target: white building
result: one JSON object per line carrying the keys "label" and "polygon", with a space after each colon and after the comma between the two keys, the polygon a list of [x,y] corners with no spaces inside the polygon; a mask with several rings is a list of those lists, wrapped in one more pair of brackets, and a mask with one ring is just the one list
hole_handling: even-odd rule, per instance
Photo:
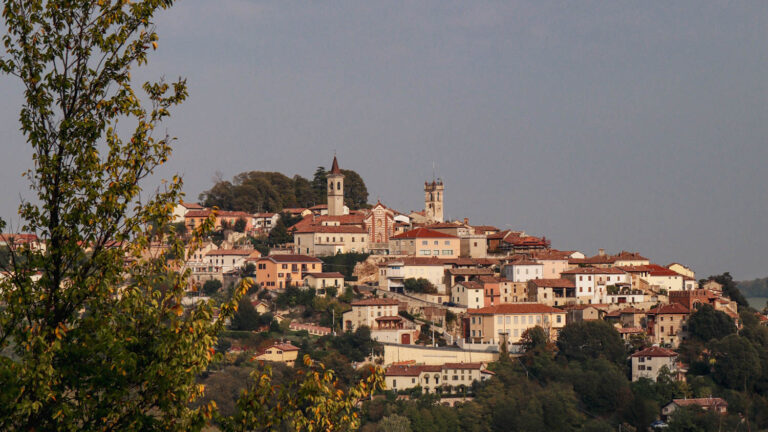
{"label": "white building", "polygon": [[641,378],[647,378],[655,382],[663,366],[666,366],[672,374],[677,372],[677,364],[678,354],[674,351],[656,346],[653,346],[637,352],[631,355],[632,382],[637,381]]}
{"label": "white building", "polygon": [[352,309],[343,314],[343,327],[345,331],[353,331],[362,326],[367,326],[372,329],[378,327],[377,318],[399,318],[399,303],[397,300],[384,298],[371,298],[357,301],[351,303]]}
{"label": "white building", "polygon": [[576,290],[575,291],[576,297],[579,303],[584,304],[606,303],[608,294],[607,289],[608,286],[630,286],[630,281],[626,272],[617,268],[605,268],[581,267],[562,272],[563,277],[574,281]]}
{"label": "white building", "polygon": [[390,291],[398,291],[403,287],[404,280],[411,278],[417,279],[421,278],[427,280],[434,285],[438,292],[445,295],[447,291],[444,281],[445,271],[444,273],[445,264],[441,261],[431,258],[407,257],[394,261],[390,261],[380,268],[383,273],[380,275],[379,286],[385,287]]}
{"label": "white building", "polygon": [[527,260],[517,260],[503,266],[502,273],[505,278],[514,282],[527,282],[531,280],[543,278],[543,264],[538,262]]}
{"label": "white building", "polygon": [[457,390],[470,388],[473,382],[481,382],[491,378],[494,374],[486,368],[484,363],[446,363],[442,365],[394,365],[387,368],[385,374],[386,389],[394,391],[407,390],[419,386],[427,393],[444,392],[447,387]]}
{"label": "white building", "polygon": [[476,309],[484,307],[484,292],[483,285],[477,282],[470,281],[468,282],[460,282],[453,286],[451,290],[451,298],[452,302],[462,307],[470,309]]}

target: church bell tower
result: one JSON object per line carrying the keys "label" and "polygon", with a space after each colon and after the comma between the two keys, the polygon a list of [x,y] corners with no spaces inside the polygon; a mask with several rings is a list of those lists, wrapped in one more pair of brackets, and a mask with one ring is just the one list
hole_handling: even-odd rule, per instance
{"label": "church bell tower", "polygon": [[328,215],[333,216],[339,216],[344,214],[344,176],[339,168],[336,156],[334,156],[331,170],[327,175],[327,181],[328,187],[327,191]]}
{"label": "church bell tower", "polygon": [[425,182],[424,191],[425,189],[425,215],[428,220],[436,222],[444,222],[443,205],[443,200],[444,186],[441,179],[437,179],[437,181]]}

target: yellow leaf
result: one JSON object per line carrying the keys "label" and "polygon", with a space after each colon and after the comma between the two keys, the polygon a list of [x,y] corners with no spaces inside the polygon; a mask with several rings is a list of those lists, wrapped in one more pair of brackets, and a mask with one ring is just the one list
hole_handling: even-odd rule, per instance
{"label": "yellow leaf", "polygon": [[156,50],[158,46],[157,42],[155,41],[152,42],[153,49],[155,49]]}

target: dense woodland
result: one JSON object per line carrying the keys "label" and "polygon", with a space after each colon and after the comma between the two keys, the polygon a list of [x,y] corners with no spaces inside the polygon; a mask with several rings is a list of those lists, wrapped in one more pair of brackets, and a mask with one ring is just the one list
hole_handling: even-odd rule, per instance
{"label": "dense woodland", "polygon": [[[230,210],[252,212],[278,212],[285,208],[305,208],[327,203],[326,183],[327,173],[325,167],[318,167],[311,181],[297,174],[292,178],[277,172],[254,171],[241,173],[235,176],[232,181],[218,180],[211,189],[202,193],[199,198],[200,202],[207,207],[216,206],[224,210]],[[344,188],[345,204],[352,210],[368,207],[368,192],[362,177],[354,171],[341,169],[344,176]]]}

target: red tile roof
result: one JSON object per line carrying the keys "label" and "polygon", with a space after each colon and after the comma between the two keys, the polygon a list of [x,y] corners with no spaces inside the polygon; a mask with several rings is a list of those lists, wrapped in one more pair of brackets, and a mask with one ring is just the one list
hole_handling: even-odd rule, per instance
{"label": "red tile roof", "polygon": [[328,233],[351,234],[364,234],[368,232],[363,228],[358,226],[348,225],[332,226],[314,225],[310,225],[297,228],[294,232],[299,234],[304,233]]}
{"label": "red tile roof", "polygon": [[474,281],[463,281],[465,282],[460,282],[455,285],[460,285],[468,289],[473,290],[482,290],[483,286],[479,283]]}
{"label": "red tile roof", "polygon": [[338,272],[317,272],[315,273],[306,273],[305,272],[304,277],[308,276],[312,276],[316,278],[342,278],[345,276],[344,275]]}
{"label": "red tile roof", "polygon": [[472,315],[483,315],[506,314],[519,314],[542,313],[560,313],[564,311],[543,304],[533,303],[516,303],[512,304],[501,304],[493,306],[469,310],[468,313]]}
{"label": "red tile roof", "polygon": [[534,286],[539,287],[565,288],[575,288],[575,282],[568,279],[562,278],[557,279],[535,279],[528,282],[532,283]]}
{"label": "red tile roof", "polygon": [[649,270],[650,276],[670,276],[679,277],[682,276],[678,273],[665,267],[655,264],[651,264],[646,266]]}
{"label": "red tile roof", "polygon": [[680,399],[673,399],[672,402],[681,407],[690,406],[695,405],[703,407],[716,407],[723,406],[727,407],[728,403],[721,398],[717,397],[715,398],[702,398]]}
{"label": "red tile roof", "polygon": [[305,255],[289,254],[279,254],[277,255],[273,255],[265,256],[258,259],[261,260],[270,260],[274,262],[285,263],[322,263],[322,261],[318,258]]}
{"label": "red tile roof", "polygon": [[651,309],[647,312],[648,315],[667,314],[689,314],[690,310],[684,306],[678,303],[673,303],[664,305]]}
{"label": "red tile roof", "polygon": [[212,250],[206,253],[206,256],[224,255],[243,256],[247,256],[254,252],[254,250],[230,249],[220,249],[216,250]]}
{"label": "red tile roof", "polygon": [[445,363],[442,368],[449,369],[466,369],[464,370],[471,369],[480,369],[483,367],[483,363],[478,362],[470,363],[460,363]]}
{"label": "red tile roof", "polygon": [[387,376],[419,376],[423,372],[442,372],[442,365],[392,365],[387,368],[385,374]]}
{"label": "red tile roof", "polygon": [[676,357],[678,354],[674,351],[660,347],[656,346],[651,346],[635,353],[630,356],[633,357]]}
{"label": "red tile roof", "polygon": [[418,228],[413,230],[402,233],[390,238],[395,239],[404,239],[427,238],[458,238],[458,237],[440,232],[432,230],[425,228]]}
{"label": "red tile roof", "polygon": [[351,306],[378,306],[395,305],[399,306],[399,302],[395,299],[383,298],[372,298],[366,299],[351,302]]}
{"label": "red tile roof", "polygon": [[203,209],[204,207],[196,203],[187,203],[189,202],[180,201],[180,205],[188,209]]}
{"label": "red tile roof", "polygon": [[623,270],[616,268],[605,268],[583,267],[582,267],[564,271],[560,273],[564,275],[567,274],[626,274]]}

